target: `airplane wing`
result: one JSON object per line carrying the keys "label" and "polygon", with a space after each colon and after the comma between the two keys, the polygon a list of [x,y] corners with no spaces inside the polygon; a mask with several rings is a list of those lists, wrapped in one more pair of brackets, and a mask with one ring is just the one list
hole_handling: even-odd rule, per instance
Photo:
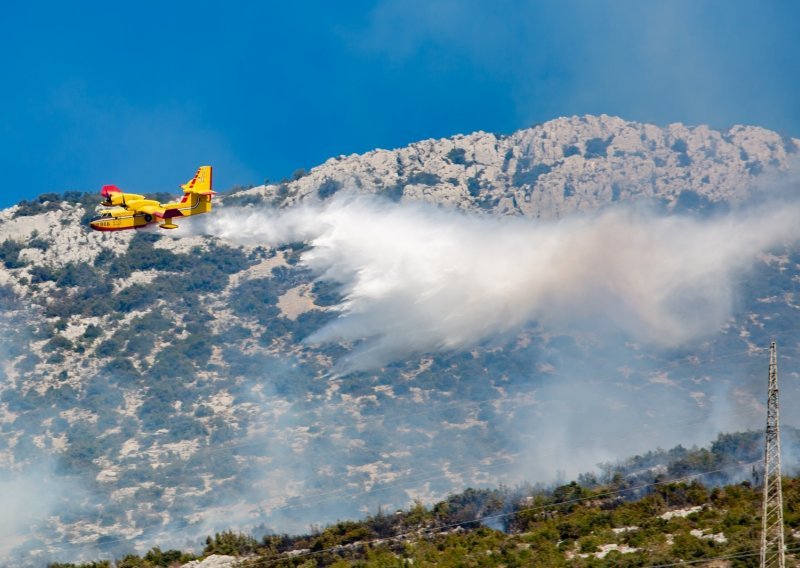
{"label": "airplane wing", "polygon": [[164,211],[164,209],[158,201],[143,198],[142,196],[134,196],[139,198],[137,199],[126,200],[124,206],[124,207],[134,212],[143,213],[151,215],[162,216]]}

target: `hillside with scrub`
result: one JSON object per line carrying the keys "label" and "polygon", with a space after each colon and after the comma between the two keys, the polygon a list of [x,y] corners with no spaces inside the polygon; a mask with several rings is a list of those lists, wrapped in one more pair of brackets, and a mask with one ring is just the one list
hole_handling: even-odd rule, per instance
{"label": "hillside with scrub", "polygon": [[[601,480],[594,474],[581,475],[580,480],[553,487],[533,486],[469,489],[426,507],[420,501],[401,511],[379,510],[361,520],[340,521],[300,536],[270,533],[256,537],[249,533],[225,531],[209,535],[194,551],[154,548],[143,554],[81,564],[52,563],[50,568],[150,568],[158,566],[209,567],[337,567],[352,566],[377,567],[440,566],[511,567],[515,566],[632,567],[687,565],[744,567],[757,566],[760,542],[761,488],[758,483],[759,461],[741,462],[755,455],[763,438],[756,432],[720,436],[709,449],[687,449],[680,447],[637,456],[605,468],[607,473]],[[783,478],[787,566],[796,566],[800,545],[800,478]],[[730,478],[746,473],[750,478],[738,483],[724,483]],[[788,437],[796,441],[798,432],[791,430]]]}
{"label": "hillside with scrub", "polygon": [[[605,313],[562,329],[543,317],[457,348],[435,341],[359,368],[343,368],[367,343],[363,340],[317,340],[319,331],[341,322],[350,300],[336,270],[314,271],[312,263],[319,250],[300,234],[281,243],[241,242],[218,231],[96,233],[86,229],[100,196],[81,192],[46,194],[0,212],[0,490],[5,497],[0,517],[0,556],[25,566],[92,558],[112,560],[158,547],[195,551],[198,537],[224,532],[298,535],[343,520],[422,506],[431,523],[448,524],[433,514],[436,504],[465,491],[578,481],[583,492],[597,489],[578,474],[594,470],[599,488],[613,481],[598,465],[676,445],[705,447],[721,433],[762,428],[768,341],[778,335],[784,401],[798,400],[797,380],[800,249],[791,241],[772,243],[726,281],[730,312],[720,313],[720,325],[700,339],[672,345],[608,329]],[[699,227],[769,191],[779,194],[792,183],[799,141],[756,127],[655,126],[604,116],[563,118],[507,135],[477,133],[337,158],[284,180],[225,193],[207,217],[212,223],[232,218],[227,229],[244,229],[247,218],[277,220],[307,206],[318,212],[350,193],[375,199],[381,211],[419,211],[466,216],[467,222],[539,226],[627,204],[645,207],[667,223],[677,218]],[[508,284],[490,268],[500,256],[514,268],[528,251],[523,245],[492,246],[478,259],[473,253],[492,239],[492,231],[471,231],[461,265],[475,266],[487,289]],[[403,305],[388,304],[391,324],[431,295],[450,303],[463,288],[461,281],[412,290]],[[701,319],[704,297],[666,307],[685,320]],[[597,532],[597,546],[624,543],[635,534]],[[752,479],[746,467],[734,479],[702,480],[709,495],[721,484]],[[501,535],[486,527],[469,538],[521,538],[528,528]],[[797,424],[799,405],[788,403],[781,416],[787,425]],[[596,285],[568,300],[590,305]],[[609,313],[617,314],[646,294],[630,295]],[[476,292],[463,305],[486,307],[487,296]],[[564,559],[583,533],[568,545],[553,544]],[[733,545],[694,536],[703,547]],[[524,493],[502,499],[504,508],[516,499],[540,498]],[[416,341],[427,330],[417,326],[404,335]],[[436,249],[422,242],[420,258]],[[475,316],[472,326],[481,329],[486,320]],[[661,471],[656,461],[641,468]]]}

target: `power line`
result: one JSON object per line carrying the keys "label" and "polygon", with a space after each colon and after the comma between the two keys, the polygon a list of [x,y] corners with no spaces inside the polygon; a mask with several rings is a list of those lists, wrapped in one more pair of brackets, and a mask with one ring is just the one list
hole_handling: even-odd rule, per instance
{"label": "power line", "polygon": [[[755,462],[750,462],[701,472],[679,478],[639,485],[610,492],[594,495],[593,498],[634,491],[644,488],[663,484],[680,482],[685,480],[730,470],[739,469],[752,466]],[[395,484],[364,491],[356,491],[342,498],[350,498],[372,493],[388,490],[399,484],[415,482],[419,483],[433,479],[444,477],[448,474],[441,473],[427,478],[403,480]],[[135,527],[131,527],[143,531],[134,537],[103,538],[104,545],[134,540],[141,537],[144,532],[154,528],[167,528],[161,523]],[[83,549],[96,548],[96,543],[84,543],[77,540],[66,540],[47,546],[51,549],[65,548],[75,544],[83,544],[72,548]],[[500,518],[528,510],[535,510],[536,508],[518,510],[513,513],[489,516],[452,525],[456,526],[496,518]],[[186,520],[180,520],[170,523],[171,528],[177,529],[190,527],[193,523]],[[276,508],[270,511],[286,510],[305,506],[309,503],[299,503]],[[552,505],[539,507],[540,508],[548,508],[581,501],[589,498],[575,499]],[[504,462],[483,467],[491,469],[508,464]],[[315,496],[310,496],[316,502],[322,502]]]}
{"label": "power line", "polygon": [[[729,470],[750,467],[760,462],[756,461],[698,473],[674,479],[643,484],[633,487],[600,493],[589,496],[576,498],[557,503],[519,509],[512,512],[495,514],[441,526],[430,532],[422,532],[421,536],[426,537],[436,536],[446,530],[469,524],[480,523],[490,520],[499,519],[518,515],[525,512],[535,512],[610,496],[637,491],[650,487],[683,482],[700,477]],[[290,559],[305,558],[331,552],[341,551],[346,545],[340,545],[324,549],[293,555],[289,557],[257,560],[244,565],[249,566],[269,566]],[[415,530],[384,538],[373,539],[357,543],[362,546],[390,541],[402,540],[415,535],[420,535],[421,530]]]}
{"label": "power line", "polygon": [[[464,473],[463,469],[443,473],[440,466],[435,469],[416,471],[409,477],[388,483],[384,483],[375,488],[351,491],[349,493],[347,487],[309,494],[304,499],[270,509],[270,514],[303,507],[338,498],[343,500],[350,499],[364,495],[370,495],[386,491],[411,483],[421,483],[435,479],[446,477],[451,474]],[[519,457],[519,452],[501,457],[494,464],[481,466],[481,472],[510,464],[506,458]],[[655,432],[664,431],[679,428],[691,427],[702,421],[675,422],[663,430],[656,430]],[[474,462],[471,458],[460,462],[447,464],[461,468]],[[379,448],[362,447],[363,450],[378,452]],[[751,414],[757,411],[749,411],[745,413],[732,414],[735,416]],[[434,474],[427,477],[428,473]],[[597,438],[603,436],[598,434]]]}
{"label": "power line", "polygon": [[[666,564],[648,565],[642,568],[668,568],[693,564],[705,563],[716,560],[731,560],[758,556],[760,553],[760,549],[755,550],[743,551],[729,555],[701,558],[703,559],[685,560]],[[785,549],[788,553],[800,551],[800,547]]]}
{"label": "power line", "polygon": [[[413,483],[420,483],[462,472],[458,470],[442,474],[441,469],[437,469],[419,472],[415,472],[412,478],[401,479],[392,483],[384,484],[374,489],[360,490],[346,493],[347,487],[326,492],[311,494],[301,501],[288,504],[270,509],[270,513],[289,510],[307,506],[311,503],[317,503],[331,500],[336,498],[349,499],[364,495],[373,494],[393,489],[398,486]],[[679,421],[671,423],[664,431],[681,427],[689,427],[705,420],[697,421]],[[193,525],[190,521],[178,520],[169,523],[176,528],[184,528]],[[483,471],[507,465],[507,461],[500,459],[495,464],[482,466]],[[156,524],[132,527],[144,531],[154,528],[163,527],[163,521]],[[134,540],[131,538],[122,537],[118,539],[105,539],[103,543],[111,543],[115,541]],[[73,540],[59,543],[55,543],[51,546],[55,547],[72,544]],[[473,462],[473,460],[466,460],[456,466],[461,467]],[[752,411],[732,414],[736,416],[750,414]],[[435,473],[435,476],[419,477],[428,473]],[[377,448],[361,448],[373,451],[381,451]],[[520,454],[512,454],[507,457],[515,457]],[[140,534],[133,538],[140,538]]]}

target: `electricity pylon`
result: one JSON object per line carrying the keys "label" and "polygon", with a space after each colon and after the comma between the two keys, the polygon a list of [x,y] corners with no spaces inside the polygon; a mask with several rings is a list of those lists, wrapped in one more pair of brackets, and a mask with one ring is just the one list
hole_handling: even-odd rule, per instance
{"label": "electricity pylon", "polygon": [[762,524],[760,558],[760,564],[761,568],[774,567],[785,568],[781,466],[778,387],[776,341],[772,341],[770,347],[769,380],[767,410],[762,512]]}

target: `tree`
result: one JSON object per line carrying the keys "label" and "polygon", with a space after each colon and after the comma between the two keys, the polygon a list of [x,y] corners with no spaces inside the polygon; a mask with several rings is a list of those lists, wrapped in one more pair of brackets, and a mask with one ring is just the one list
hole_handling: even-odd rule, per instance
{"label": "tree", "polygon": [[203,551],[203,555],[219,554],[226,555],[240,556],[253,553],[259,548],[259,544],[257,540],[251,536],[243,533],[235,533],[232,531],[226,531],[221,533],[215,533],[214,537],[208,536],[206,539],[206,545]]}

